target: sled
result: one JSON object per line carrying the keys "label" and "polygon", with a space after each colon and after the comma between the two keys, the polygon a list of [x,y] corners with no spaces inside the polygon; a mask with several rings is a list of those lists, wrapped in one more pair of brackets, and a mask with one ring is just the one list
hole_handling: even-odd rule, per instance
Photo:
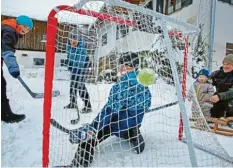
{"label": "sled", "polygon": [[[217,118],[209,117],[205,117],[205,118],[208,123],[208,127],[209,125],[210,130],[208,128],[205,128],[198,126],[197,121],[198,123],[198,119],[190,119],[191,123],[196,122],[190,126],[191,128],[196,129],[203,131],[209,131],[211,130],[213,132],[216,134],[227,136],[228,136],[232,137],[233,135],[233,130],[228,124],[228,123],[233,121],[233,117],[223,118]],[[211,125],[212,124],[214,125]]]}

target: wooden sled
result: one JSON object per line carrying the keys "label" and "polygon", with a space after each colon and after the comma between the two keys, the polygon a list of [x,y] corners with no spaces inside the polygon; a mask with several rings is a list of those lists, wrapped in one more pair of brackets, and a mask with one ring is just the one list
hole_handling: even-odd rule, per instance
{"label": "wooden sled", "polygon": [[215,122],[214,126],[210,126],[211,130],[215,132],[217,134],[227,136],[233,136],[233,129],[223,128],[224,127],[219,127],[219,124],[225,126],[226,126],[228,121],[230,121],[232,121],[227,119],[227,118],[225,119],[220,119]]}
{"label": "wooden sled", "polygon": [[[228,136],[232,137],[233,135],[233,129],[229,128],[227,128],[227,124],[229,121],[233,121],[233,117],[224,118],[220,118],[206,117],[207,122],[211,123],[215,123],[214,124],[213,126],[209,125],[210,128],[214,133],[221,135]],[[197,125],[195,126],[191,126],[191,128],[197,129],[203,131],[208,131],[209,129],[207,128],[202,128]],[[194,121],[197,121],[195,122],[202,121],[198,119]],[[193,121],[192,119],[191,121]]]}

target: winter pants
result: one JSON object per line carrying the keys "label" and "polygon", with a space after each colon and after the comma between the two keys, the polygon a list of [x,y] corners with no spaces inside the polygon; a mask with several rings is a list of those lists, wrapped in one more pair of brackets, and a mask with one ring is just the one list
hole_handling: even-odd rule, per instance
{"label": "winter pants", "polygon": [[79,92],[79,95],[83,102],[84,102],[86,108],[87,107],[91,107],[89,95],[86,87],[84,82],[83,81],[83,76],[75,75],[77,74],[73,74],[71,75],[70,90],[70,102],[75,103],[77,102],[77,92]]}
{"label": "winter pants", "polygon": [[[110,125],[108,125],[103,128],[103,129],[99,131],[97,137],[98,141],[95,140],[97,139],[91,139],[82,143],[78,145],[78,148],[72,161],[72,166],[76,167],[80,167],[80,165],[86,167],[88,167],[91,162],[92,162],[94,155],[94,149],[96,145],[106,139],[112,135]],[[130,141],[134,140],[135,142],[139,142],[140,144],[136,145],[138,146],[141,146],[143,142],[142,152],[144,148],[144,140],[142,139],[138,139],[138,136],[140,133],[139,129],[134,127],[134,128],[129,129],[128,134],[123,138],[128,140],[131,139]],[[135,130],[139,134],[135,135]]]}
{"label": "winter pants", "polygon": [[[210,112],[211,112],[211,117],[219,118],[221,117],[232,117],[233,115],[233,111],[230,111],[228,105],[228,101],[221,101],[219,102],[212,105],[214,105]],[[225,115],[226,112],[226,116]]]}

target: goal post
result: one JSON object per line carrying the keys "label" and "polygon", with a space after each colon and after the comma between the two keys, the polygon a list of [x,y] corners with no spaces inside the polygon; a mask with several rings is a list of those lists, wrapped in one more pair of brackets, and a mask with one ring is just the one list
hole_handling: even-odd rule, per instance
{"label": "goal post", "polygon": [[[150,68],[156,73],[156,81],[148,87],[151,94],[150,112],[143,111],[144,116],[142,122],[137,124],[144,139],[146,147],[142,153],[138,155],[132,152],[133,148],[124,138],[112,136],[95,146],[93,160],[90,166],[99,167],[109,167],[170,166],[232,166],[229,155],[219,143],[217,137],[209,128],[202,113],[192,84],[194,80],[191,76],[192,58],[194,54],[193,46],[196,42],[196,37],[200,30],[196,27],[171,17],[160,14],[154,11],[119,0],[82,0],[73,6],[61,5],[52,9],[48,17],[46,51],[43,116],[43,136],[42,167],[70,165],[78,145],[70,143],[69,135],[55,128],[50,126],[50,119],[54,118],[68,129],[77,129],[87,123],[91,123],[102,110],[108,99],[112,87],[120,82],[119,57],[127,53],[136,53],[139,57],[139,69],[135,70],[135,74],[143,68]],[[66,65],[69,70],[65,72],[57,72],[70,77],[70,81],[59,81],[54,78],[55,68],[55,62],[59,61],[57,54],[63,55],[64,59],[68,60]],[[80,113],[80,118],[75,126],[70,121],[77,118],[77,112],[86,107],[86,98],[91,105],[92,113]],[[70,101],[75,96],[75,108],[71,109],[64,108]],[[58,89],[61,93],[59,97],[52,97],[53,88]],[[80,60],[84,56],[89,59],[87,68],[84,60]],[[88,95],[88,98],[82,96],[81,86]],[[85,80],[76,80],[80,72]],[[71,44],[73,39],[69,36],[75,36],[76,45]],[[192,123],[200,129],[191,128]],[[71,34],[73,30],[77,31],[77,35]],[[85,71],[77,71],[81,66]],[[173,104],[161,109],[165,104]],[[170,103],[178,101],[178,105]],[[120,119],[117,124],[125,121]],[[78,55],[80,59],[74,61]],[[131,98],[126,98],[127,103]],[[189,121],[194,117],[194,122]],[[137,117],[139,114],[130,117]],[[184,138],[187,144],[183,143]],[[210,150],[214,152],[205,152]],[[193,37],[192,41],[188,40]],[[88,26],[84,23],[88,22]]]}

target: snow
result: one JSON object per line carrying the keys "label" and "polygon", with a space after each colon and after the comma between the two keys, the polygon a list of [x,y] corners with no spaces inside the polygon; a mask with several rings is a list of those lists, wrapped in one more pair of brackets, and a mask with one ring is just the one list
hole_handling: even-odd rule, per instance
{"label": "snow", "polygon": [[[145,151],[141,155],[136,155],[132,152],[127,144],[115,137],[109,138],[105,143],[101,144],[97,152],[93,166],[106,166],[110,165],[121,166],[162,166],[170,166],[174,164],[177,166],[186,166],[189,159],[186,149],[187,145],[182,143],[178,143],[176,137],[178,128],[177,124],[179,120],[179,113],[178,106],[174,106],[152,113],[146,114],[141,130],[144,135],[146,143]],[[11,77],[4,65],[4,75],[7,81],[7,93],[13,111],[18,114],[23,113],[28,117],[20,123],[12,124],[1,123],[2,133],[1,142],[2,140],[2,167],[41,167],[42,161],[42,134],[43,112],[43,99],[33,99],[20,84],[18,81]],[[59,79],[54,81],[54,86],[53,90],[59,90],[62,94],[58,97],[53,99],[53,104],[52,117],[56,119],[63,125],[69,128],[75,128],[79,127],[84,123],[90,123],[100,110],[106,101],[112,84],[87,84],[93,106],[93,112],[89,114],[81,114],[81,121],[76,126],[69,124],[70,120],[76,118],[76,111],[62,109],[69,101],[69,72],[58,68],[56,73],[60,74]],[[58,163],[69,164],[76,149],[76,145],[71,145],[68,140],[68,136],[55,128],[51,128],[51,142],[53,142],[51,148],[51,165],[57,165]],[[155,86],[150,87],[152,94],[157,96],[153,97],[152,106],[156,107],[176,100],[175,89],[158,78]],[[32,69],[28,69],[21,66],[21,76],[34,92],[43,92],[44,82],[44,68]],[[231,157],[233,157],[233,143],[232,138],[222,136],[218,136],[219,141]],[[197,158],[201,160],[204,152],[199,152]],[[61,161],[59,156],[62,152],[66,153]],[[82,109],[82,102],[79,98],[79,108]],[[166,158],[173,156],[175,160]],[[59,80],[62,76],[65,80]],[[104,158],[105,162],[101,162]],[[204,163],[209,161],[202,161]],[[67,149],[69,154],[67,155]]]}
{"label": "snow", "polygon": [[[39,20],[43,20],[46,21],[50,11],[55,7],[59,5],[69,5],[71,6],[79,2],[81,0],[68,0],[70,1],[64,0],[45,0],[35,1],[37,2],[33,4],[31,0],[19,0],[21,1],[15,0],[3,0],[1,3],[2,7],[1,8],[1,13],[2,15],[13,16],[18,17],[16,16],[23,15],[27,15],[32,18]],[[75,19],[79,21],[79,24],[89,24],[93,23],[94,19],[87,16],[79,15],[77,19]],[[97,2],[93,8],[92,6],[92,10],[99,11],[103,4],[102,2]],[[90,2],[89,4],[86,4],[86,7],[90,6]],[[62,18],[64,19],[60,21],[65,21],[66,19],[67,18]],[[62,12],[64,14],[69,12]]]}

